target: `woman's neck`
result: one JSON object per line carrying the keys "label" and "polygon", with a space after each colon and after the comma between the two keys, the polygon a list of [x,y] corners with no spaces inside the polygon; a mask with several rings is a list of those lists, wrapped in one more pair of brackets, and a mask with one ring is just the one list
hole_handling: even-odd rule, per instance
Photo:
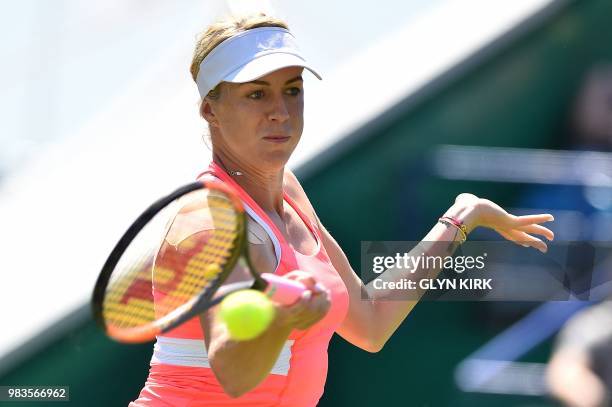
{"label": "woman's neck", "polygon": [[282,216],[283,212],[283,182],[284,170],[266,171],[260,168],[256,169],[246,164],[240,164],[233,160],[229,157],[220,153],[213,153],[213,161],[227,172],[232,179],[239,184],[260,207],[266,212],[275,212]]}

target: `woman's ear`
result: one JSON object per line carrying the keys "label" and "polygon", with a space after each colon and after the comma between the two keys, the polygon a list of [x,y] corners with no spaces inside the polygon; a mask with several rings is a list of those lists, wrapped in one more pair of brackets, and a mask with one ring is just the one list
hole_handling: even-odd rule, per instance
{"label": "woman's ear", "polygon": [[218,126],[218,122],[216,117],[213,111],[210,100],[206,97],[207,98],[204,98],[200,106],[200,114],[209,124],[210,125],[216,127]]}

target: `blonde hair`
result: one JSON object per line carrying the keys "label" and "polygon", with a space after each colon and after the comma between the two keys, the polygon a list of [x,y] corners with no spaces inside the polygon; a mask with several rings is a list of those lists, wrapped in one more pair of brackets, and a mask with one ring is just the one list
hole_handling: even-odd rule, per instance
{"label": "blonde hair", "polygon": [[[203,32],[199,35],[197,39],[190,70],[193,80],[196,81],[201,62],[214,48],[225,40],[247,30],[262,27],[278,27],[288,29],[287,23],[280,19],[269,16],[263,13],[249,15],[232,17],[220,20],[212,24]],[[217,99],[219,96],[219,85],[218,85],[207,94],[210,98]]]}

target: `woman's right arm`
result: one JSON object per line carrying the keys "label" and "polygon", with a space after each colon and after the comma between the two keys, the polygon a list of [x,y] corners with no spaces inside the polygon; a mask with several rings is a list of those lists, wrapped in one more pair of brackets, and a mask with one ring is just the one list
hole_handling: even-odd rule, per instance
{"label": "woman's right arm", "polygon": [[[257,386],[271,371],[292,329],[306,329],[321,319],[326,313],[330,305],[328,292],[316,289],[314,277],[309,272],[293,271],[282,276],[300,282],[306,286],[305,295],[296,303],[290,306],[275,305],[275,317],[268,329],[258,337],[248,341],[235,341],[231,339],[225,325],[218,316],[218,311],[215,307],[200,315],[200,322],[204,333],[206,349],[211,367],[218,380],[227,394],[233,397],[238,397]],[[197,193],[181,200],[182,206],[168,227],[164,244],[157,259],[158,263],[169,249],[180,254],[183,250],[187,255],[196,242],[207,241],[214,229],[214,224],[207,209],[207,197]],[[251,259],[257,270],[273,272],[276,265],[276,258],[271,254],[273,260],[267,261],[267,253],[274,253],[272,243],[263,230],[259,234],[257,224],[250,222],[249,227],[249,238]],[[243,267],[237,266],[228,277],[224,284],[252,281],[252,276],[249,270]]]}
{"label": "woman's right arm", "polygon": [[224,324],[219,317],[217,308],[213,308],[201,316],[200,320],[204,333],[210,365],[216,377],[226,393],[232,397],[238,397],[251,390],[259,384],[268,376],[285,344],[290,333],[294,329],[306,329],[314,324],[324,317],[330,306],[329,292],[320,290],[315,285],[316,281],[309,273],[298,271],[286,273],[285,277],[302,282],[308,289],[299,301],[290,306],[275,304],[275,317],[269,328],[259,336],[251,340],[245,341],[236,341],[231,338]]}

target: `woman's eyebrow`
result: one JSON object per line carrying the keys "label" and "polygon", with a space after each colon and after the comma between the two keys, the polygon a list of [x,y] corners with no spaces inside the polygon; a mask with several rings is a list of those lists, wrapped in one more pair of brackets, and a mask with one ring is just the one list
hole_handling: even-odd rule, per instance
{"label": "woman's eyebrow", "polygon": [[[255,80],[243,83],[239,84],[241,85],[252,84],[257,84],[261,85],[270,86],[270,83],[265,81],[259,80]],[[290,79],[289,80],[285,82],[285,85],[298,81],[303,81],[303,79],[301,75],[297,76],[297,77]]]}

